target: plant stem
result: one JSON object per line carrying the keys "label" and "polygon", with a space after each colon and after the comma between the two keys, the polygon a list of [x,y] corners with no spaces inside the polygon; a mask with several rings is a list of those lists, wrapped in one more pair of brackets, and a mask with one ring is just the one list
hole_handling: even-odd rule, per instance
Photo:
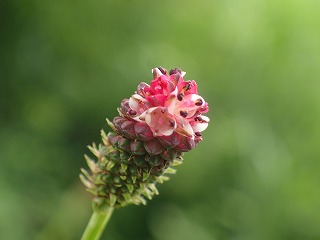
{"label": "plant stem", "polygon": [[106,225],[107,225],[108,221],[110,218],[114,209],[115,208],[109,207],[108,207],[103,210],[94,210],[92,215],[86,228],[81,239],[82,240],[99,240],[103,232]]}

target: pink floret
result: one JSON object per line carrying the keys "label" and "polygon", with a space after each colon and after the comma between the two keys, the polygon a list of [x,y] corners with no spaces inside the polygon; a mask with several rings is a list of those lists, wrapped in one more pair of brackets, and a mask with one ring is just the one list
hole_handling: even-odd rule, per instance
{"label": "pink floret", "polygon": [[121,109],[122,113],[125,117],[133,120],[149,127],[154,137],[158,137],[160,140],[165,138],[167,143],[171,136],[181,135],[181,142],[177,147],[182,151],[187,151],[194,147],[198,142],[202,140],[201,132],[205,130],[208,126],[209,118],[201,114],[208,112],[208,104],[198,93],[196,81],[192,80],[185,81],[183,77],[185,73],[178,69],[171,69],[169,76],[165,69],[161,68],[154,68],[152,71],[154,78],[149,85],[143,82],[139,84],[136,92],[128,99],[123,100]]}

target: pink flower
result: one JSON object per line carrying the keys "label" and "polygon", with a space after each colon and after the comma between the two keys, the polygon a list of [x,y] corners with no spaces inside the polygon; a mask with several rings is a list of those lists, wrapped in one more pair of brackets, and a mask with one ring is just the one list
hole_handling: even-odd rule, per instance
{"label": "pink flower", "polygon": [[[185,81],[182,77],[186,74],[179,69],[172,69],[169,74],[162,67],[152,69],[154,78],[149,85],[143,82],[139,84],[137,91],[128,99],[123,100],[121,109],[122,113],[126,117],[142,124],[146,124],[151,130],[154,137],[158,137],[161,142],[165,141],[178,134],[182,140],[179,144],[181,145],[187,141],[190,146],[185,147],[189,150],[197,143],[202,140],[201,133],[208,127],[209,118],[201,114],[208,112],[208,105],[202,97],[198,94],[197,85],[194,80]],[[180,148],[184,148],[182,145]]]}

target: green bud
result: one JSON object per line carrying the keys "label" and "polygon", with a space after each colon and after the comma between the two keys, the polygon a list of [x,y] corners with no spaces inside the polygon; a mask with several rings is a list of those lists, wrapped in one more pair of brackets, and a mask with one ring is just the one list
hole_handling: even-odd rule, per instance
{"label": "green bud", "polygon": [[79,175],[81,181],[85,186],[87,189],[91,189],[95,186],[91,183],[93,182],[89,180],[82,174]]}
{"label": "green bud", "polygon": [[124,164],[121,164],[121,168],[123,172],[126,172],[128,166]]}
{"label": "green bud", "polygon": [[172,164],[172,166],[177,166],[182,164],[182,159],[175,159]]}
{"label": "green bud", "polygon": [[157,182],[162,184],[164,181],[168,181],[170,178],[166,176],[160,176],[158,177],[156,176],[154,177]]}
{"label": "green bud", "polygon": [[135,182],[136,184],[136,181],[137,177],[133,175],[132,174],[131,178],[134,184]]}
{"label": "green bud", "polygon": [[111,193],[109,196],[110,204],[110,206],[114,206],[116,202],[117,198],[116,195],[115,195]]}
{"label": "green bud", "polygon": [[164,160],[159,156],[161,155],[153,155],[155,156],[150,156],[147,160],[150,165],[153,166],[159,166],[164,164]]}
{"label": "green bud", "polygon": [[114,167],[115,163],[110,161],[107,165],[106,168],[109,172],[113,167]]}
{"label": "green bud", "polygon": [[130,145],[131,151],[132,154],[137,155],[142,155],[146,154],[146,150],[145,149],[142,141],[136,140],[134,141],[132,141]]}
{"label": "green bud", "polygon": [[176,173],[176,169],[170,168],[171,167],[167,168],[164,172],[164,173],[169,174],[175,174]]}
{"label": "green bud", "polygon": [[130,160],[130,154],[126,152],[121,151],[120,153],[120,157],[121,163],[123,163],[128,164]]}
{"label": "green bud", "polygon": [[97,171],[97,168],[95,163],[94,160],[89,157],[90,156],[85,155],[84,156],[86,160],[87,164],[89,167],[91,171],[92,173],[93,171],[93,173]]}
{"label": "green bud", "polygon": [[124,197],[125,201],[129,202],[128,201],[130,200],[131,196],[129,193],[123,193],[122,196]]}
{"label": "green bud", "polygon": [[90,175],[88,171],[82,168],[81,167],[81,171],[87,180],[88,179],[90,181],[94,180],[93,179],[91,175]]}
{"label": "green bud", "polygon": [[145,172],[143,172],[143,179],[141,180],[145,181],[149,178],[150,174],[151,173]]}
{"label": "green bud", "polygon": [[120,163],[120,151],[115,149],[111,150],[108,154],[108,158],[113,162],[116,163]]}
{"label": "green bud", "polygon": [[130,148],[131,141],[123,137],[121,137],[120,139],[119,137],[118,144],[118,148],[121,150],[128,152],[130,152],[131,149]]}
{"label": "green bud", "polygon": [[100,152],[97,148],[96,144],[94,142],[91,147],[90,145],[87,146],[92,153],[98,158],[102,157],[101,156]]}
{"label": "green bud", "polygon": [[152,199],[152,194],[150,190],[146,188],[142,193],[142,194],[150,200]]}
{"label": "green bud", "polygon": [[136,165],[137,166],[139,167],[145,165],[146,163],[145,158],[144,160],[143,156],[133,156],[133,158],[132,158],[134,162]]}
{"label": "green bud", "polygon": [[156,188],[155,184],[149,184],[149,187],[152,192],[156,195],[159,195],[158,189]]}
{"label": "green bud", "polygon": [[126,186],[128,189],[130,193],[132,193],[134,189],[134,186],[131,184],[126,184]]}
{"label": "green bud", "polygon": [[[139,134],[148,135],[149,140],[128,139],[125,135],[121,135],[117,132],[107,134],[101,130],[101,135],[104,145],[97,145],[93,143],[89,148],[92,153],[96,156],[97,160],[95,161],[85,154],[86,161],[91,171],[81,170],[80,178],[88,191],[95,195],[94,201],[94,205],[100,208],[104,206],[121,207],[129,204],[146,205],[146,199],[151,199],[154,195],[158,195],[159,193],[156,187],[156,183],[162,183],[170,178],[163,174],[172,174],[177,171],[170,167],[174,164],[178,164],[182,162],[181,153],[177,152],[174,148],[168,149],[164,148],[157,139],[152,137],[149,133],[144,133],[140,131]],[[131,121],[124,117],[118,120],[117,124],[123,121]],[[129,128],[125,131],[131,132]],[[130,126],[129,122],[126,126]]]}

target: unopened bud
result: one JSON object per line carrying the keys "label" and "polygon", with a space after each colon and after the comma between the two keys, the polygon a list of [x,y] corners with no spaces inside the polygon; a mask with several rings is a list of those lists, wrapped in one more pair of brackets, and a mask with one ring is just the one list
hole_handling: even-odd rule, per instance
{"label": "unopened bud", "polygon": [[134,130],[136,134],[136,136],[139,140],[144,141],[148,141],[153,139],[154,137],[152,132],[150,128],[146,123],[138,122],[134,124]]}

